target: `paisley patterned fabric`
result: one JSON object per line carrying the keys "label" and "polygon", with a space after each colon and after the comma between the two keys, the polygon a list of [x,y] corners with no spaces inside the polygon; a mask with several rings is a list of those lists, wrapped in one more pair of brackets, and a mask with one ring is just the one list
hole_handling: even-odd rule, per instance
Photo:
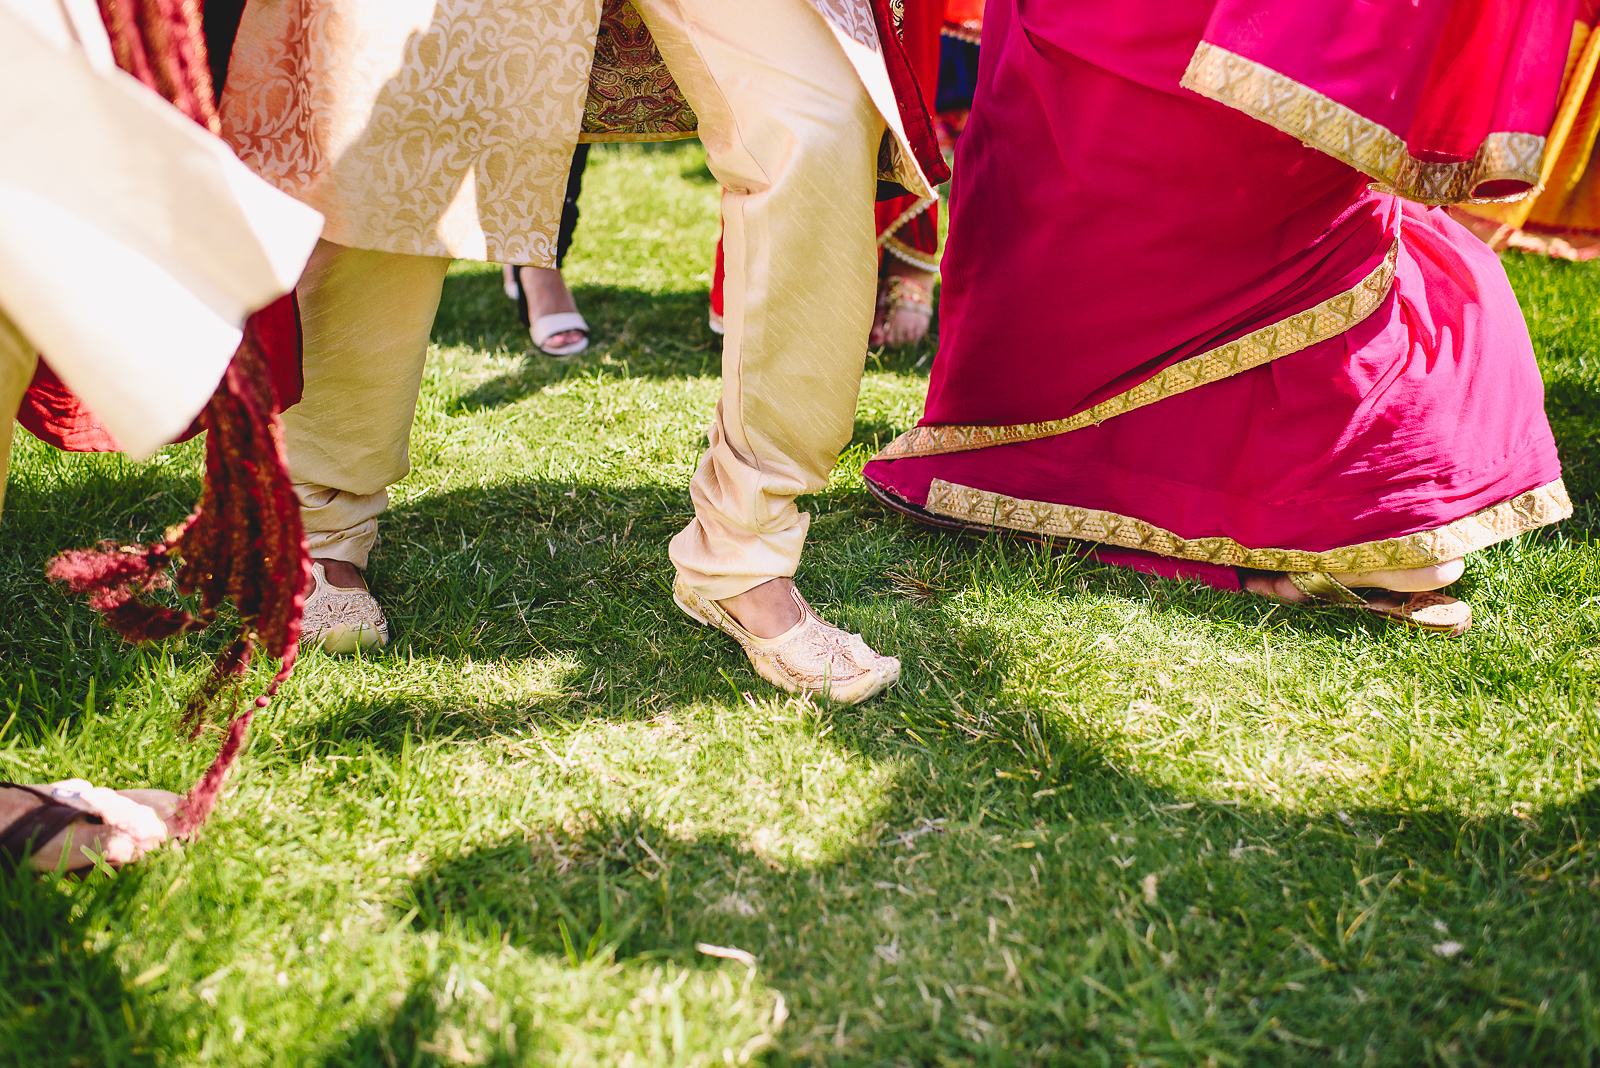
{"label": "paisley patterned fabric", "polygon": [[[694,135],[696,119],[664,66],[639,13],[623,0],[258,0],[247,6],[235,46],[222,112],[223,133],[246,163],[274,185],[324,212],[327,239],[343,245],[389,252],[551,265],[573,143],[582,140],[667,140]],[[888,132],[881,157],[883,180],[914,192],[928,187],[907,135],[879,36],[875,0],[808,0],[834,31],[884,118]]]}
{"label": "paisley patterned fabric", "polygon": [[642,18],[627,0],[607,0],[597,40],[582,129],[584,141],[662,140],[693,137],[698,120],[667,70]]}

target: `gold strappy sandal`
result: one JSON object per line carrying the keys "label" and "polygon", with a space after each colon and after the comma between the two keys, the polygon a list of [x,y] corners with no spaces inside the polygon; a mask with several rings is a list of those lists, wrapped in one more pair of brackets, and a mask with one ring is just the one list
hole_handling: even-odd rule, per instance
{"label": "gold strappy sandal", "polygon": [[933,315],[933,295],[931,287],[901,275],[888,275],[880,286],[877,302],[877,317],[880,330],[886,331],[890,320],[900,312],[907,312],[919,319],[923,324],[921,337],[905,342],[897,342],[893,344],[913,344],[925,337]]}
{"label": "gold strappy sandal", "polygon": [[1287,572],[1287,578],[1312,601],[1360,609],[1398,623],[1431,633],[1454,637],[1465,634],[1473,624],[1470,604],[1434,591],[1407,594],[1389,590],[1400,600],[1398,604],[1386,603],[1365,597],[1341,583],[1326,572]]}

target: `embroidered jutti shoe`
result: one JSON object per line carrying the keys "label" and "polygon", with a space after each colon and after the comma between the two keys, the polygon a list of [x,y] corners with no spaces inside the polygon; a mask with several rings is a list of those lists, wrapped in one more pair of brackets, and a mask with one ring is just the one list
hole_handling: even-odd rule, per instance
{"label": "embroidered jutti shoe", "polygon": [[838,629],[820,618],[797,590],[791,591],[801,615],[800,622],[780,636],[765,639],[748,631],[721,606],[677,581],[674,585],[674,601],[691,619],[729,635],[742,647],[758,675],[789,693],[818,696],[841,704],[858,704],[876,696],[898,680],[901,668],[899,659],[876,653],[860,635]]}
{"label": "embroidered jutti shoe", "polygon": [[388,645],[389,633],[385,616],[376,598],[365,589],[339,587],[328,582],[323,564],[312,563],[313,588],[305,602],[301,639],[304,645],[319,645],[328,653],[351,654],[361,650],[377,649]]}

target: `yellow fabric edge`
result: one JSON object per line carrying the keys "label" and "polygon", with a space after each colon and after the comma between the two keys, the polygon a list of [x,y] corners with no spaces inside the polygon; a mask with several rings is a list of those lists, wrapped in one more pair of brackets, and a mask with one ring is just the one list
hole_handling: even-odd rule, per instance
{"label": "yellow fabric edge", "polygon": [[966,451],[1041,439],[1078,430],[1188,391],[1255,368],[1342,334],[1357,325],[1379,308],[1392,287],[1399,247],[1397,238],[1384,259],[1361,283],[1308,309],[1251,332],[1235,340],[1173,364],[1125,392],[1070,417],[1033,423],[1002,425],[934,425],[917,427],[897,437],[876,458],[889,460]]}
{"label": "yellow fabric edge", "polygon": [[1457,559],[1487,546],[1570,517],[1573,505],[1561,479],[1474,514],[1428,531],[1319,551],[1272,548],[1251,548],[1225,537],[1185,538],[1141,519],[1095,509],[1021,499],[935,479],[930,486],[926,509],[934,514],[977,526],[1015,530],[1048,538],[1061,538],[1152,553],[1171,558],[1257,570],[1289,572],[1349,572],[1426,567]]}
{"label": "yellow fabric edge", "polygon": [[[1518,200],[1533,193],[1540,181],[1545,141],[1539,134],[1505,131],[1488,133],[1473,160],[1448,163],[1423,161],[1411,155],[1403,138],[1384,126],[1269,67],[1208,42],[1201,42],[1180,82],[1181,86],[1253,117],[1370,176],[1391,192],[1416,202],[1434,205]],[[1472,191],[1488,182],[1526,182],[1528,191],[1508,197],[1473,197]]]}
{"label": "yellow fabric edge", "polygon": [[694,139],[698,137],[698,131],[649,132],[609,131],[589,132],[580,132],[579,143],[589,144],[610,143],[641,143],[670,142]]}

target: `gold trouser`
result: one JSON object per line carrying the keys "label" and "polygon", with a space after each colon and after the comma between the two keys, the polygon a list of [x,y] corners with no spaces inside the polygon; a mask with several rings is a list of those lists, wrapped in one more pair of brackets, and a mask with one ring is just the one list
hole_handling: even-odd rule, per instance
{"label": "gold trouser", "polygon": [[37,359],[35,351],[4,313],[0,311],[0,508],[3,508],[14,425],[14,418],[24,394],[33,377]]}
{"label": "gold trouser", "polygon": [[388,488],[409,471],[409,434],[417,403],[432,323],[440,300],[448,259],[351,249],[324,241],[317,244],[298,289],[304,346],[303,399],[284,414],[285,453],[300,501],[311,556],[340,560],[365,568],[377,534],[377,518],[388,506]]}
{"label": "gold trouser", "polygon": [[[795,506],[796,495],[823,489],[840,452],[850,439],[873,307],[876,257],[873,216],[877,152],[885,126],[834,33],[807,0],[730,4],[722,0],[634,0],[675,78],[699,116],[710,167],[722,185],[726,290],[723,386],[707,450],[690,487],[697,517],[670,545],[680,576],[705,596],[720,600],[796,570],[809,521]],[[406,473],[409,431],[446,261],[346,249],[325,243],[317,252],[300,291],[306,343],[305,398],[285,419],[289,461],[301,495],[313,555],[365,565],[390,485]]]}

